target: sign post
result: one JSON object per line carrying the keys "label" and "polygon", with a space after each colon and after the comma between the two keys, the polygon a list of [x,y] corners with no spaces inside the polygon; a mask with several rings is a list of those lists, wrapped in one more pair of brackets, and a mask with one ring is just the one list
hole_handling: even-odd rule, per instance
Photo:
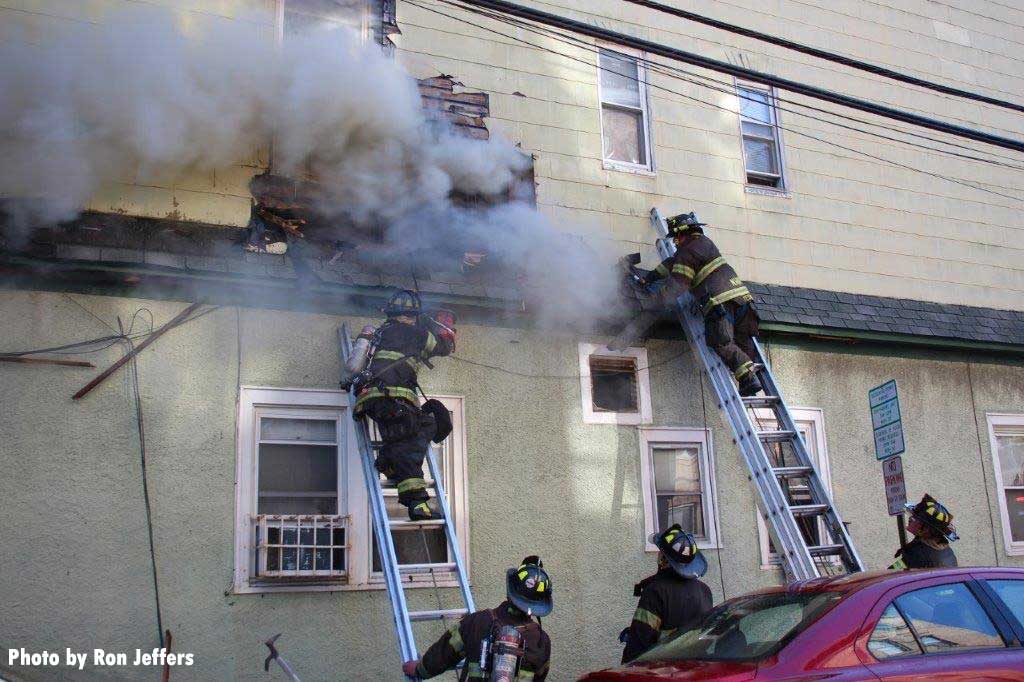
{"label": "sign post", "polygon": [[889,516],[897,516],[897,525],[901,549],[905,548],[907,543],[904,513],[904,506],[906,502],[906,490],[901,455],[906,450],[896,380],[891,380],[869,391],[869,403],[872,421],[876,458],[882,462],[883,475]]}

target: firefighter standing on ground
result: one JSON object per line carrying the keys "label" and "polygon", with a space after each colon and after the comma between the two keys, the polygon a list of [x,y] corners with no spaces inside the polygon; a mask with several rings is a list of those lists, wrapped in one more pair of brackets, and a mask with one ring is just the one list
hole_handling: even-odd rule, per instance
{"label": "firefighter standing on ground", "polygon": [[506,576],[506,600],[496,608],[474,612],[464,617],[429,648],[420,660],[405,662],[403,672],[409,677],[425,679],[434,677],[454,668],[463,658],[467,661],[459,677],[460,681],[471,680],[511,680],[543,682],[548,673],[551,647],[548,635],[541,627],[539,619],[549,614],[553,608],[551,580],[538,557],[532,556],[524,559],[518,568],[508,569]]}
{"label": "firefighter standing on ground", "polygon": [[433,357],[449,355],[455,348],[455,330],[422,314],[420,298],[415,292],[404,290],[393,295],[384,310],[388,319],[377,329],[364,329],[362,336],[369,334],[373,352],[368,365],[354,386],[358,396],[354,411],[356,419],[370,417],[376,423],[383,443],[376,460],[377,470],[396,482],[399,502],[407,507],[410,520],[427,520],[441,517],[428,503],[429,497],[422,470],[423,463],[430,441],[441,443],[452,429],[449,413],[439,401],[429,400],[420,406],[417,376],[419,366]]}
{"label": "firefighter standing on ground", "polygon": [[673,300],[686,290],[690,289],[702,308],[708,345],[719,355],[737,379],[741,396],[754,396],[763,389],[756,373],[761,368],[751,360],[757,356],[753,340],[759,333],[757,313],[753,305],[753,297],[733,268],[725,261],[715,243],[703,233],[704,224],[692,212],[669,218],[666,222],[676,247],[676,253],[642,278],[642,284],[650,284],[669,277],[664,296]]}
{"label": "firefighter standing on ground", "polygon": [[889,568],[898,570],[923,568],[957,567],[958,563],[955,555],[950,547],[950,543],[959,539],[952,525],[953,515],[942,505],[926,493],[918,505],[907,504],[906,509],[911,515],[906,529],[916,537],[896,554],[896,560]]}
{"label": "firefighter standing on ground", "polygon": [[621,633],[620,640],[626,643],[621,663],[629,663],[655,645],[661,639],[680,629],[693,626],[711,610],[713,601],[710,588],[699,580],[707,571],[707,562],[691,534],[684,532],[677,523],[662,533],[652,535],[649,540],[659,548],[658,572],[634,586],[634,595],[640,598],[630,626]]}

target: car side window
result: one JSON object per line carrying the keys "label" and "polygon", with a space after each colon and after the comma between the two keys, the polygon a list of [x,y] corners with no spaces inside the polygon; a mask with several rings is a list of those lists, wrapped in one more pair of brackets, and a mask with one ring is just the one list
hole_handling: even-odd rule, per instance
{"label": "car side window", "polygon": [[984,609],[964,583],[955,583],[926,588],[907,593],[897,598],[895,604],[906,618],[927,654],[962,649],[1005,647],[1004,642]]}
{"label": "car side window", "polygon": [[919,654],[923,653],[906,621],[894,605],[890,604],[881,617],[872,634],[868,644],[868,649],[876,659],[883,660],[894,657]]}
{"label": "car side window", "polygon": [[1024,580],[988,580],[987,583],[1004,603],[1019,623],[1024,624]]}

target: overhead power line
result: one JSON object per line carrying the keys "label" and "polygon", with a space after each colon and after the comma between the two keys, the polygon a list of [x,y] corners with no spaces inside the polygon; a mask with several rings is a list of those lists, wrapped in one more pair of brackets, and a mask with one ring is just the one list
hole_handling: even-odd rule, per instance
{"label": "overhead power line", "polygon": [[650,0],[622,0],[625,2],[645,7],[729,32],[747,37],[869,73],[934,91],[1021,112],[1024,112],[1024,105],[945,85],[913,76],[839,54],[816,48],[775,36],[739,26]]}
{"label": "overhead power line", "polygon": [[464,4],[496,11],[546,25],[568,30],[595,38],[737,77],[869,113],[957,136],[1024,153],[1024,141],[996,135],[917,114],[762,72],[742,67],[687,51],[590,25],[583,22],[501,0],[462,0]]}

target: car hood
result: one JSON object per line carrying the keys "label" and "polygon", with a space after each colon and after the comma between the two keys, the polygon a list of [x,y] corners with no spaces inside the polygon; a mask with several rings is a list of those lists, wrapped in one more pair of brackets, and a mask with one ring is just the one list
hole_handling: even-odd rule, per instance
{"label": "car hood", "polygon": [[730,661],[711,661],[687,660],[681,661],[652,662],[616,668],[592,673],[580,678],[579,682],[635,682],[663,680],[684,681],[720,680],[726,682],[740,682],[754,680],[758,666],[754,663]]}

